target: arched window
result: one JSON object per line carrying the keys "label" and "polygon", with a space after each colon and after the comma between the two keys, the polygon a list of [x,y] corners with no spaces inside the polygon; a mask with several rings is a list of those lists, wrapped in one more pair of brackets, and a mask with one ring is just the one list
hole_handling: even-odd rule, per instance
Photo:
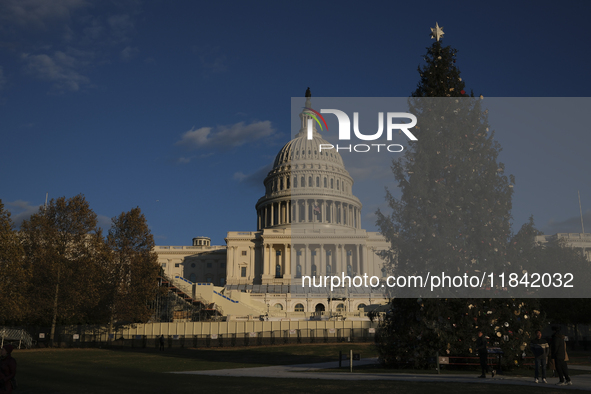
{"label": "arched window", "polygon": [[366,306],[366,304],[362,303],[360,304],[359,304],[357,308],[358,310],[362,310],[363,311]]}
{"label": "arched window", "polygon": [[191,282],[195,283],[196,281],[196,277],[195,273],[191,273],[190,276],[190,278],[189,278]]}
{"label": "arched window", "polygon": [[302,274],[302,268],[300,264],[299,263],[296,267],[296,278],[301,278]]}
{"label": "arched window", "polygon": [[283,190],[283,179],[280,179],[279,182],[279,190]]}
{"label": "arched window", "polygon": [[343,303],[339,303],[336,307],[336,311],[339,312],[344,312],[345,310],[345,305]]}
{"label": "arched window", "polygon": [[294,310],[296,312],[303,312],[305,311],[304,306],[303,304],[299,303],[295,305]]}
{"label": "arched window", "polygon": [[303,175],[301,178],[301,187],[305,187],[305,179]]}
{"label": "arched window", "polygon": [[310,176],[308,180],[308,185],[309,187],[313,187],[313,180],[311,176]]}
{"label": "arched window", "polygon": [[333,189],[334,189],[334,179],[331,179],[330,182],[330,188]]}
{"label": "arched window", "polygon": [[327,179],[325,176],[324,181],[324,188],[327,188]]}
{"label": "arched window", "polygon": [[290,187],[290,178],[286,178],[286,184],[287,182],[286,187],[286,189],[289,189]]}
{"label": "arched window", "polygon": [[326,273],[327,275],[331,275],[332,271],[330,263],[327,263],[326,266]]}
{"label": "arched window", "polygon": [[277,310],[283,310],[283,306],[280,304],[278,303],[274,305],[274,308]]}
{"label": "arched window", "polygon": [[336,189],[339,190],[339,180],[337,180],[336,185]]}
{"label": "arched window", "polygon": [[280,278],[282,277],[281,272],[281,266],[282,265],[278,264],[276,266],[276,278]]}
{"label": "arched window", "polygon": [[311,267],[311,274],[312,276],[316,276],[317,274],[317,268],[315,264],[314,263]]}
{"label": "arched window", "polygon": [[316,179],[316,187],[320,187],[320,179],[318,176]]}
{"label": "arched window", "polygon": [[352,267],[349,263],[347,266],[347,274],[348,276],[352,276],[353,275],[352,268]]}
{"label": "arched window", "polygon": [[322,303],[318,303],[315,307],[315,311],[317,312],[321,312],[325,311],[325,308],[323,304]]}
{"label": "arched window", "polygon": [[296,188],[297,188],[297,177],[298,176],[294,177],[293,183],[293,187]]}

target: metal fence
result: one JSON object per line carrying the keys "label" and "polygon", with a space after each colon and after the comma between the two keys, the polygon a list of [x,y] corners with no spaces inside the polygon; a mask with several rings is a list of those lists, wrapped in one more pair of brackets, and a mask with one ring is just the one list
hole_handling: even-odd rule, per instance
{"label": "metal fence", "polygon": [[[375,329],[371,328],[307,328],[305,329],[283,329],[264,331],[211,334],[181,335],[164,335],[166,348],[220,347],[265,346],[272,345],[322,343],[361,342],[373,342]],[[48,346],[81,348],[102,347],[158,348],[160,344],[160,335],[140,335],[124,331],[109,334],[103,327],[93,330],[86,327],[80,327],[75,333],[71,327],[56,327],[55,339],[52,344],[49,334],[49,328],[28,328],[28,330],[35,339],[32,346],[39,347],[50,347]]]}

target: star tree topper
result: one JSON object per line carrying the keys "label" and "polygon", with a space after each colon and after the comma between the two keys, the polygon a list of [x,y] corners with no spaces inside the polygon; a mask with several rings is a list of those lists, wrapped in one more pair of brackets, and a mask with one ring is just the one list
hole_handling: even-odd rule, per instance
{"label": "star tree topper", "polygon": [[436,27],[432,28],[431,29],[431,36],[432,40],[434,38],[438,41],[443,38],[444,33],[443,31],[443,27],[439,27],[437,21],[436,23]]}

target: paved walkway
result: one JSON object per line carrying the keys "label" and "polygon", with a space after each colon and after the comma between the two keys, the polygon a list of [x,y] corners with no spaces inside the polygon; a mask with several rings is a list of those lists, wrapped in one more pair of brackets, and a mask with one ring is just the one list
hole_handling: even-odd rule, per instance
{"label": "paved walkway", "polygon": [[[310,364],[288,365],[261,367],[198,371],[172,372],[180,374],[190,374],[216,376],[239,377],[324,379],[331,380],[392,380],[422,382],[442,382],[465,383],[526,385],[544,388],[557,388],[558,378],[549,378],[547,384],[533,382],[533,376],[528,378],[497,375],[493,378],[479,379],[475,373],[467,374],[444,374],[440,375],[430,374],[382,373],[317,372],[322,369],[338,368],[338,361],[332,362]],[[558,386],[562,388],[591,391],[591,375],[579,375],[572,378],[573,386]],[[354,363],[354,371],[356,365],[363,365],[376,364],[378,359],[363,359]],[[569,365],[569,369],[575,369],[591,371],[591,367]],[[348,367],[348,361],[344,361],[342,365]]]}

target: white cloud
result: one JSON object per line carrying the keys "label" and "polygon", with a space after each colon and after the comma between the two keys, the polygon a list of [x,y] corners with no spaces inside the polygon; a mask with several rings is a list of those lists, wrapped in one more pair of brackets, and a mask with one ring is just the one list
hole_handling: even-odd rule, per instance
{"label": "white cloud", "polygon": [[248,178],[248,175],[247,175],[242,172],[236,172],[233,177],[234,179],[240,181],[238,182],[242,182],[244,179]]}
{"label": "white cloud", "polygon": [[182,164],[186,164],[190,162],[194,157],[195,156],[190,156],[192,157],[179,157],[177,160],[178,163]]}
{"label": "white cloud", "polygon": [[110,28],[110,32],[114,43],[121,42],[128,42],[130,39],[130,35],[134,28],[134,23],[129,15],[123,14],[108,16],[107,23]]}
{"label": "white cloud", "polygon": [[17,200],[12,202],[5,202],[6,208],[8,210],[11,212],[11,219],[14,224],[18,229],[20,227],[23,221],[29,219],[31,215],[37,213],[42,205],[31,205],[29,202],[21,200]]}
{"label": "white cloud", "polygon": [[236,172],[233,177],[236,180],[240,182],[256,188],[260,189],[263,184],[265,178],[272,169],[272,164],[270,163],[249,174],[246,174],[242,172]]}
{"label": "white cloud", "polygon": [[227,71],[228,67],[225,55],[219,56],[214,56],[214,57],[202,55],[200,58],[201,63],[204,69],[212,73],[221,73]]}
{"label": "white cloud", "polygon": [[197,129],[192,129],[184,133],[179,141],[175,145],[184,147],[189,149],[212,148],[228,148],[235,147],[264,138],[271,138],[275,136],[275,129],[272,128],[270,121],[261,121],[245,125],[244,121],[228,126],[217,126],[215,129],[211,127],[204,127]]}
{"label": "white cloud", "polygon": [[129,61],[135,57],[139,52],[139,48],[135,47],[126,46],[120,53],[121,60],[125,61]]}
{"label": "white cloud", "polygon": [[[546,234],[565,233],[579,233],[582,231],[581,222],[581,215],[575,216],[560,221],[552,219],[544,226],[540,229]],[[587,211],[583,213],[583,223],[591,227],[591,210],[587,210]],[[585,232],[588,232],[587,228]]]}
{"label": "white cloud", "polygon": [[108,217],[104,215],[97,215],[97,226],[103,229],[103,236],[108,231],[112,224],[111,218]]}
{"label": "white cloud", "polygon": [[45,28],[47,23],[71,18],[71,13],[77,9],[88,6],[90,3],[85,0],[4,0],[0,2],[0,18],[14,24],[29,28]]}
{"label": "white cloud", "polygon": [[77,70],[82,63],[74,57],[67,54],[61,51],[55,51],[52,57],[46,54],[35,55],[23,54],[22,58],[25,62],[25,71],[39,79],[49,81],[54,83],[54,87],[60,90],[78,91],[82,85],[88,84],[90,81],[87,77],[81,74]]}

